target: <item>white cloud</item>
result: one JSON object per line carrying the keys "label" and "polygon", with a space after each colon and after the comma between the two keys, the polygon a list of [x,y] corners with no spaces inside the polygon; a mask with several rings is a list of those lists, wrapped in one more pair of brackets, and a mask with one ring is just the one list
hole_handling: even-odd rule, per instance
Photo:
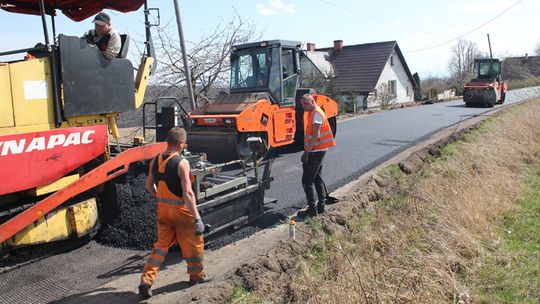
{"label": "white cloud", "polygon": [[276,15],[278,13],[277,11],[267,7],[266,5],[262,4],[257,4],[256,7],[259,13],[264,16]]}
{"label": "white cloud", "polygon": [[282,0],[268,0],[268,4],[262,4],[260,3],[256,5],[256,7],[259,13],[264,16],[276,15],[281,13],[290,14],[292,14],[291,15],[296,13],[296,8],[294,4],[287,4]]}

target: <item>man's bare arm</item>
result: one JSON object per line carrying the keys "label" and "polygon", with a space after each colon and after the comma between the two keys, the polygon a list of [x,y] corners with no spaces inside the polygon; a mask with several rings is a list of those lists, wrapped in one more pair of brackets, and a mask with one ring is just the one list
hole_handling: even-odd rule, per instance
{"label": "man's bare arm", "polygon": [[196,219],[201,218],[196,207],[196,200],[195,195],[192,189],[192,185],[190,177],[190,167],[189,162],[185,159],[179,162],[178,171],[178,175],[179,175],[183,191],[184,202],[187,206],[194,218]]}
{"label": "man's bare arm", "polygon": [[153,175],[152,170],[155,159],[152,159],[149,170],[146,182],[146,186],[145,187],[146,189],[153,197],[157,197],[157,191]]}

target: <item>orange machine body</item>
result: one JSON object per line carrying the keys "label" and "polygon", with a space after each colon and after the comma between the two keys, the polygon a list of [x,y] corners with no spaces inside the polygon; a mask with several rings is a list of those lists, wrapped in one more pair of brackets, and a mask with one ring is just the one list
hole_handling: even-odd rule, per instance
{"label": "orange machine body", "polygon": [[[277,104],[272,104],[268,98],[263,98],[253,102],[249,102],[234,104],[207,104],[191,112],[190,116],[195,122],[196,126],[219,127],[233,129],[240,133],[265,133],[267,138],[269,147],[278,147],[288,145],[293,143],[297,132],[296,115],[297,110],[295,106],[280,106]],[[324,110],[328,118],[336,117],[338,113],[338,107],[336,102],[332,99],[323,95],[314,94],[317,105]]]}

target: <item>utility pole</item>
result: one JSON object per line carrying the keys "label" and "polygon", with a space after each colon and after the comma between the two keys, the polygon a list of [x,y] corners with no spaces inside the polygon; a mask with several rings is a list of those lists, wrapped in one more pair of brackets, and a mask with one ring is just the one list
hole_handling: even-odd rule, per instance
{"label": "utility pole", "polygon": [[493,61],[492,51],[491,46],[489,33],[487,33],[487,36],[489,48],[490,53],[490,57]]}
{"label": "utility pole", "polygon": [[180,44],[182,55],[184,66],[188,95],[190,102],[191,106],[191,110],[194,110],[196,107],[193,90],[191,79],[191,75],[188,63],[182,27],[180,11],[179,7],[178,0],[174,0],[175,10],[177,23],[178,33],[179,31]]}

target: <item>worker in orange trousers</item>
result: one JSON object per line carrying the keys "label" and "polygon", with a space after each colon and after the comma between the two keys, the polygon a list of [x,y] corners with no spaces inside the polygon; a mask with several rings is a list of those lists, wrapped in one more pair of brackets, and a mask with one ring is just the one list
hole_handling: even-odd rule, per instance
{"label": "worker in orange trousers", "polygon": [[152,297],[151,287],[156,279],[160,268],[171,246],[178,242],[187,265],[187,271],[189,275],[189,284],[193,285],[210,281],[209,277],[205,274],[203,266],[204,245],[203,234],[205,228],[197,209],[195,196],[192,189],[192,178],[189,161],[180,155],[186,144],[187,136],[184,129],[176,127],[170,130],[167,135],[167,151],[156,156],[151,162],[146,185],[147,191],[158,200],[157,209],[157,220],[158,240],[154,245],[154,249],[145,264],[139,287],[139,294],[145,298]]}

